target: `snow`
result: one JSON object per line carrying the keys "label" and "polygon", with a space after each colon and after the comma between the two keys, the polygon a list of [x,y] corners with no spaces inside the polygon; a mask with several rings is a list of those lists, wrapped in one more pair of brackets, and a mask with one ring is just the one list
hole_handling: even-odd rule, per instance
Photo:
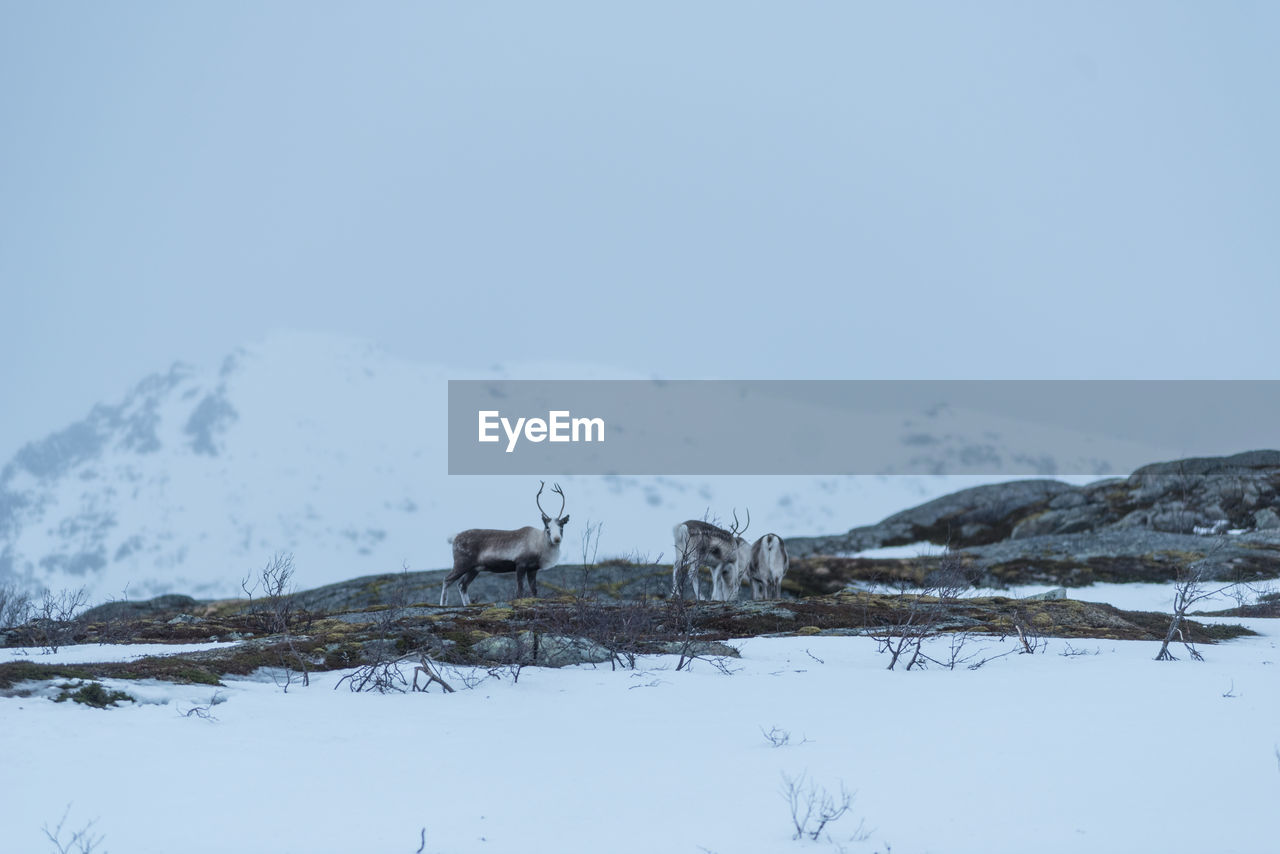
{"label": "snow", "polygon": [[916,542],[916,543],[862,550],[847,555],[854,558],[893,559],[910,559],[925,556],[934,556],[942,553],[944,548],[936,544],[926,541]]}
{"label": "snow", "polygon": [[[1173,584],[1137,583],[1127,584],[1101,583],[1079,588],[1066,588],[1066,597],[1083,601],[1104,602],[1125,610],[1168,612],[1172,609],[1174,593]],[[1015,598],[1033,595],[1058,588],[1044,585],[1030,585],[1007,588],[975,591],[975,595],[1009,596]],[[1216,611],[1234,607],[1242,603],[1225,591],[1208,597],[1196,603],[1194,611]],[[1245,596],[1244,604],[1253,604],[1257,593],[1273,588],[1272,583],[1264,583],[1257,586]],[[1212,590],[1217,586],[1210,582],[1205,589]],[[1239,622],[1235,617],[1228,622]]]}
{"label": "snow", "polygon": [[[39,830],[71,805],[68,827],[96,818],[108,850],[126,852],[415,851],[426,827],[426,852],[783,852],[787,851],[912,852],[1266,852],[1274,850],[1274,812],[1280,790],[1277,653],[1274,621],[1242,620],[1262,636],[1200,648],[1206,661],[1154,662],[1157,643],[1050,639],[1045,653],[1002,657],[976,670],[888,671],[871,638],[748,638],[729,676],[704,661],[677,673],[673,656],[643,659],[638,670],[524,668],[518,680],[487,678],[454,694],[358,695],[334,687],[342,673],[318,674],[310,687],[283,691],[270,680],[230,680],[225,688],[108,681],[108,686],[139,695],[146,703],[102,711],[36,697],[0,697],[0,753],[9,785],[0,803],[0,822],[14,851],[48,850]],[[856,792],[852,814],[829,827],[831,840],[795,842],[781,786],[802,774],[819,787]],[[968,648],[983,657],[1009,648],[994,640],[973,640]],[[760,731],[776,727],[791,734],[791,744],[773,748]],[[209,721],[183,713],[216,697]],[[49,660],[81,660],[79,648],[67,648]],[[851,840],[861,821],[870,838]]]}
{"label": "snow", "polygon": [[[1167,612],[1171,611],[1174,595],[1173,584],[1137,583],[1097,583],[1084,587],[1059,588],[1053,585],[1017,585],[1001,588],[975,588],[966,595],[978,597],[993,596],[1012,598],[1024,598],[1060,589],[1065,590],[1066,598],[1083,601],[1107,603],[1124,610]],[[1227,609],[1242,604],[1227,589],[1196,602],[1195,611],[1211,611]],[[1245,592],[1243,604],[1252,604],[1259,593],[1275,589],[1274,583],[1264,582]],[[870,589],[888,592],[923,592],[913,588],[903,589],[892,585],[866,585]],[[1206,589],[1213,590],[1215,585],[1210,582]],[[1234,617],[1228,622],[1239,622]]]}
{"label": "snow", "polygon": [[235,646],[235,642],[210,642],[198,644],[85,644],[61,646],[55,654],[40,647],[14,647],[0,649],[0,662],[26,660],[41,664],[69,664],[119,662],[131,661],[146,657],[169,655]]}

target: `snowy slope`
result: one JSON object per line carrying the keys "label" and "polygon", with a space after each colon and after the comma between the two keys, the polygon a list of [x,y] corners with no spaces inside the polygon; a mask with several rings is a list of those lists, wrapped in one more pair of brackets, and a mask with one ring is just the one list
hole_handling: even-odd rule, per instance
{"label": "snowy slope", "polygon": [[[0,752],[13,785],[0,802],[7,851],[50,851],[39,830],[69,810],[68,830],[96,818],[106,851],[149,852],[566,852],[770,854],[789,851],[925,854],[1203,852],[1266,854],[1275,850],[1275,806],[1280,795],[1274,626],[1260,620],[1245,622],[1265,635],[1202,648],[1206,661],[1154,662],[1157,643],[1051,640],[1043,655],[1009,655],[975,670],[886,671],[871,638],[758,638],[740,642],[743,657],[726,676],[704,662],[676,673],[674,657],[647,658],[636,671],[525,668],[518,680],[488,678],[455,694],[359,694],[330,690],[343,673],[323,673],[285,693],[269,680],[229,680],[226,687],[107,681],[140,700],[106,712],[32,696],[0,698]],[[855,794],[850,814],[830,825],[819,841],[793,841],[783,775]],[[760,731],[776,727],[791,734],[791,744],[773,748]],[[212,721],[183,713],[207,706],[217,692]],[[994,655],[1000,641],[972,640]]]}
{"label": "snowy slope", "polygon": [[[294,552],[301,586],[313,586],[370,573],[443,567],[451,560],[446,538],[464,527],[516,527],[537,522],[533,478],[449,477],[446,473],[446,380],[453,378],[619,378],[618,372],[578,365],[528,364],[470,372],[402,360],[361,341],[289,332],[237,350],[214,370],[181,365],[141,381],[120,403],[97,405],[86,418],[19,451],[0,473],[0,579],[53,588],[86,585],[97,599],[126,593],[133,598],[174,591],[206,596],[237,594],[241,577],[277,550]],[[564,560],[573,561],[580,532],[589,521],[604,521],[599,556],[668,552],[671,526],[678,521],[750,506],[754,533],[813,534],[842,531],[956,489],[1001,478],[925,476],[878,477],[562,478],[572,519]],[[903,420],[904,437],[918,437],[924,422],[938,440],[927,446],[939,472],[967,448],[1001,442],[1016,454],[1016,441],[967,436],[961,423],[936,414]],[[1019,437],[1030,454],[1036,437]]]}

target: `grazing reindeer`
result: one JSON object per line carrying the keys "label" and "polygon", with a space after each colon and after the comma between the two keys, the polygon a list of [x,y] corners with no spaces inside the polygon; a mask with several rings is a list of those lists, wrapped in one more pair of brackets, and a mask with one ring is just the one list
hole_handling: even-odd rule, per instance
{"label": "grazing reindeer", "polygon": [[789,560],[784,541],[777,534],[769,533],[758,539],[751,548],[746,574],[751,583],[753,600],[781,598],[781,582],[789,567]]}
{"label": "grazing reindeer", "polygon": [[726,530],[705,521],[689,520],[676,526],[673,531],[675,546],[675,559],[673,565],[672,597],[681,596],[682,577],[691,581],[696,600],[702,600],[698,575],[699,566],[706,565],[712,569],[712,598],[719,600],[736,599],[749,557],[750,548],[741,535],[750,524],[749,510],[746,525],[740,529],[735,510],[732,530]]}
{"label": "grazing reindeer", "polygon": [[[467,589],[481,570],[499,573],[516,572],[516,599],[524,596],[524,581],[527,576],[532,597],[537,595],[536,576],[538,571],[558,563],[560,546],[569,515],[549,517],[541,507],[540,497],[546,482],[542,482],[535,500],[541,513],[542,530],[529,526],[514,530],[468,529],[452,537],[454,567],[443,582],[440,603],[446,605],[448,586],[457,580],[462,604],[470,605]],[[557,483],[552,490],[562,498],[561,514],[565,506],[565,495]]]}

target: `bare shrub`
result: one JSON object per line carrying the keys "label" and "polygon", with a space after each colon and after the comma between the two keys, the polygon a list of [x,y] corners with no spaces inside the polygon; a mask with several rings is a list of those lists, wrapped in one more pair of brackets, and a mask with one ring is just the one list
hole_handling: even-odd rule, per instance
{"label": "bare shrub", "polygon": [[1030,614],[1021,608],[1016,608],[1014,613],[1013,624],[1014,631],[1017,635],[1020,645],[1019,654],[1034,654],[1038,652],[1044,652],[1047,648],[1048,642],[1040,628]]}
{"label": "bare shrub", "polygon": [[31,617],[32,605],[30,595],[13,584],[0,585],[0,631],[15,628],[26,624]]}
{"label": "bare shrub", "polygon": [[128,584],[126,584],[119,598],[109,597],[93,609],[98,613],[93,622],[93,639],[100,644],[126,643],[134,638],[137,629],[135,622],[127,617],[125,611],[114,609],[108,606],[122,605],[126,607],[130,601],[128,597]]}
{"label": "bare shrub", "polygon": [[410,689],[401,667],[401,659],[388,661],[381,661],[361,666],[340,678],[333,688],[336,689],[345,683],[352,692],[404,693]]}
{"label": "bare shrub", "polygon": [[[95,833],[94,829],[97,820],[92,820],[83,825],[79,830],[73,831],[66,827],[71,807],[69,804],[53,830],[46,824],[41,827],[43,832],[57,854],[93,854],[106,839],[103,835]],[[105,850],[100,854],[108,854]]]}
{"label": "bare shrub", "polygon": [[689,670],[695,661],[705,661],[723,675],[731,675],[738,670],[731,666],[731,658],[704,652],[705,644],[697,627],[696,618],[700,605],[684,598],[672,596],[665,604],[663,619],[663,627],[667,633],[675,636],[678,658],[676,671]]}
{"label": "bare shrub", "polygon": [[[776,748],[784,747],[791,744],[791,732],[772,725],[767,731],[762,725],[759,730],[771,747]],[[800,741],[795,743],[797,746],[811,742],[807,737],[803,737]]]}
{"label": "bare shrub", "polygon": [[294,629],[305,625],[310,626],[311,614],[296,609],[294,598],[294,570],[292,554],[277,552],[257,574],[246,574],[241,586],[249,601],[246,612],[262,634],[280,636],[280,642],[276,645],[281,676],[276,681],[286,692],[297,677],[305,687],[309,685],[309,671],[305,660],[296,647]]}
{"label": "bare shrub", "polygon": [[580,534],[581,559],[580,564],[580,577],[578,593],[578,597],[584,597],[588,594],[591,572],[595,567],[598,557],[600,535],[603,527],[602,523],[588,520]]}
{"label": "bare shrub", "polygon": [[941,556],[938,567],[927,573],[924,579],[924,587],[943,602],[955,602],[971,592],[981,575],[981,571],[973,562],[965,560],[959,555],[948,548]]}
{"label": "bare shrub", "polygon": [[[442,677],[439,670],[427,656],[423,655],[420,658],[420,665],[415,670],[413,685],[414,692],[420,690],[424,692],[434,683],[439,684],[445,693],[454,693],[455,689]],[[417,683],[419,675],[423,675],[426,681],[423,687],[419,689]]]}
{"label": "bare shrub", "polygon": [[[537,605],[538,610],[531,623],[536,635],[540,633],[580,638],[598,645],[609,652],[611,669],[635,669],[638,656],[651,651],[654,637],[669,632],[670,614],[662,599],[643,593],[639,597],[615,599],[591,590],[589,582],[596,565],[602,524],[589,522],[581,536],[582,561],[579,588],[572,594],[571,607]],[[622,559],[637,566],[654,563],[647,554],[635,552]]]}
{"label": "bare shrub", "polygon": [[410,580],[408,566],[404,565],[401,572],[394,580],[383,585],[380,590],[381,599],[370,629],[375,640],[362,645],[362,655],[366,662],[337,681],[335,688],[344,684],[354,692],[403,693],[411,689],[403,668],[410,658],[421,656],[421,652],[405,652],[419,648],[421,639],[416,632],[406,627],[405,618],[412,601],[413,584]]}
{"label": "bare shrub", "polygon": [[[793,831],[793,840],[808,839],[815,842],[825,838],[831,841],[827,828],[845,816],[852,810],[853,797],[841,781],[838,794],[818,786],[808,779],[806,773],[794,778],[783,773],[782,794],[788,805]],[[868,838],[860,821],[852,839],[861,841]]]}
{"label": "bare shrub", "polygon": [[181,716],[190,718],[193,717],[212,722],[216,722],[217,718],[211,713],[213,707],[227,701],[220,691],[215,691],[210,700],[207,704],[196,704],[192,706],[184,711],[178,711]]}
{"label": "bare shrub", "polygon": [[1091,651],[1086,649],[1073,647],[1069,642],[1064,642],[1064,650],[1058,653],[1061,657],[1094,656],[1100,655],[1100,649],[1096,648]]}
{"label": "bare shrub", "polygon": [[395,580],[383,585],[381,590],[383,607],[377,614],[375,625],[381,637],[388,638],[398,633],[407,610],[412,603],[413,585],[409,576],[409,568],[407,563],[402,565],[402,572],[396,576]]}
{"label": "bare shrub", "polygon": [[[493,667],[441,664],[435,669],[439,676],[447,675],[465,690],[472,690],[491,679],[502,679],[502,667]],[[427,691],[432,681],[428,678],[423,688],[414,690]],[[415,684],[418,673],[415,670]],[[444,693],[452,693],[451,690]]]}
{"label": "bare shrub", "polygon": [[661,631],[665,611],[660,601],[647,597],[610,602],[603,601],[598,595],[574,596],[571,608],[548,608],[537,619],[537,628],[544,633],[579,637],[599,645],[609,652],[611,669],[635,669],[638,656],[646,651],[653,636]]}
{"label": "bare shrub", "polygon": [[1048,647],[1048,641],[1034,617],[1034,613],[1020,606],[1015,606],[1009,625],[1010,631],[999,636],[1001,643],[1011,636],[1017,637],[1017,645],[1000,651],[990,652],[986,646],[973,647],[970,642],[984,639],[989,636],[961,630],[947,633],[948,642],[941,655],[930,655],[921,651],[920,656],[922,661],[949,669],[963,665],[969,670],[977,670],[989,663],[1013,654],[1027,654],[1044,653]]}
{"label": "bare shrub", "polygon": [[901,606],[893,610],[892,616],[882,620],[869,635],[876,641],[878,651],[890,657],[887,669],[892,670],[900,663],[904,663],[906,670],[925,666],[930,662],[951,668],[968,660],[962,649],[970,636],[962,631],[953,636],[946,659],[933,659],[923,651],[925,642],[941,634],[946,628],[947,604],[954,602],[973,587],[978,573],[958,555],[949,551],[943,554],[937,568],[925,575],[920,587],[914,587],[906,578],[898,583],[896,595]]}
{"label": "bare shrub", "polygon": [[71,644],[80,626],[77,617],[87,603],[87,593],[83,587],[75,590],[65,590],[55,593],[47,588],[29,608],[29,621],[26,628],[30,645],[40,646],[45,653],[56,653],[61,646]]}
{"label": "bare shrub", "polygon": [[878,653],[889,655],[888,670],[893,670],[902,661],[907,671],[926,664],[926,658],[923,654],[923,643],[937,634],[941,607],[937,599],[923,592],[904,589],[897,594],[904,607],[895,610],[892,617],[884,620],[869,635],[876,641]]}
{"label": "bare shrub", "polygon": [[1174,599],[1169,627],[1155,661],[1173,661],[1178,659],[1168,649],[1175,639],[1182,643],[1194,660],[1202,661],[1203,657],[1190,641],[1186,639],[1183,628],[1189,610],[1198,603],[1223,593],[1236,586],[1237,582],[1219,584],[1209,581],[1210,565],[1208,558],[1180,567],[1174,582]]}

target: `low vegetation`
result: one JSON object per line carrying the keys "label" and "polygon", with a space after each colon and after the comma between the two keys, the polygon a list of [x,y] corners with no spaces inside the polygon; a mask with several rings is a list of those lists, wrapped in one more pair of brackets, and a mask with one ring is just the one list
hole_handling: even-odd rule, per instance
{"label": "low vegetation", "polygon": [[[247,675],[264,669],[288,680],[307,672],[383,665],[424,655],[439,663],[507,665],[541,662],[553,647],[561,655],[567,638],[590,645],[594,661],[616,667],[634,666],[636,655],[671,652],[686,657],[733,655],[723,641],[765,635],[887,635],[904,625],[919,624],[913,613],[927,613],[929,632],[1020,638],[1025,636],[1079,639],[1162,640],[1170,621],[1166,614],[1119,610],[1112,606],[1069,599],[1023,600],[1001,597],[954,597],[939,589],[941,595],[841,592],[798,599],[697,603],[651,596],[615,601],[604,595],[569,593],[497,604],[441,606],[412,600],[416,588],[407,577],[381,586],[389,602],[316,614],[281,596],[265,616],[259,599],[199,603],[181,598],[110,619],[92,611],[76,623],[72,638],[76,643],[190,643],[194,641],[239,641],[217,649],[112,663],[61,665],[42,663],[38,654],[0,665],[0,689],[12,689],[20,683],[53,680],[149,679],[216,685],[225,677]],[[1180,627],[1188,643],[1208,644],[1251,633],[1240,626],[1204,624],[1188,618]],[[7,644],[21,645],[21,632]]]}

